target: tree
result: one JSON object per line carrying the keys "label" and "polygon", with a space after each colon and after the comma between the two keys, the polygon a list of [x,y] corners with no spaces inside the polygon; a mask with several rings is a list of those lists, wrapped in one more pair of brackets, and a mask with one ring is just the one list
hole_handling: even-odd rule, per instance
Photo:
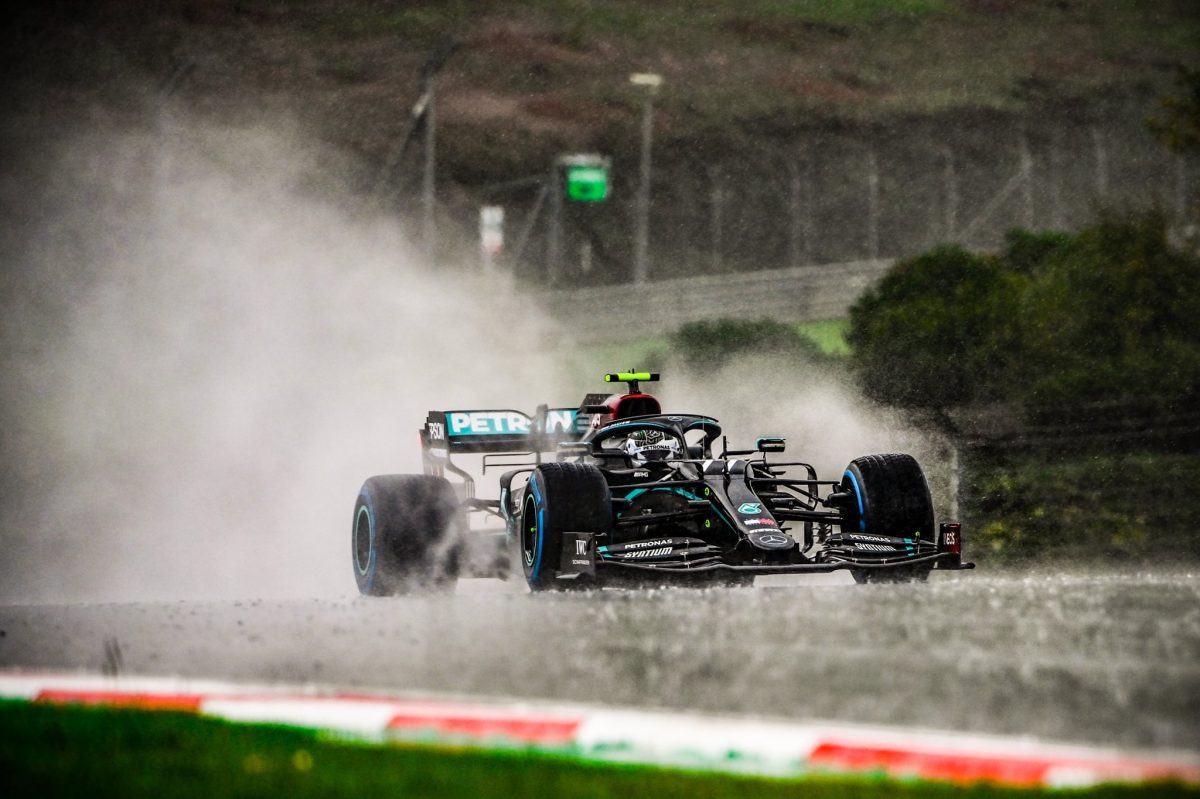
{"label": "tree", "polygon": [[1129,217],[1108,214],[1076,236],[1053,257],[1022,297],[1019,351],[1030,368],[1019,385],[1021,398],[1036,402],[1068,402],[1156,397],[1170,400],[1196,396],[1200,388],[1200,262],[1169,247],[1166,220],[1159,212]]}
{"label": "tree", "polygon": [[854,367],[868,396],[891,404],[934,410],[976,403],[1018,401],[1031,405],[1071,405],[1101,401],[1179,404],[1200,400],[1200,259],[1170,247],[1162,213],[1123,216],[1111,212],[1077,234],[1011,232],[1004,250],[994,255],[979,255],[947,246],[901,262],[851,308],[850,340]]}
{"label": "tree", "polygon": [[1005,345],[1023,279],[996,257],[976,255],[958,247],[943,247],[899,263],[851,308],[848,340],[854,350],[854,365],[866,393],[877,400],[909,407],[939,409],[974,402],[1002,369],[1007,356]]}

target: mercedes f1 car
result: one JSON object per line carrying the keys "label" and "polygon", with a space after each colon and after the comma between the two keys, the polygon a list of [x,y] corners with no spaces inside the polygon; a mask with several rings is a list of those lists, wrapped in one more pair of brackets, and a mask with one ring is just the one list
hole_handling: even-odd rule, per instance
{"label": "mercedes f1 car", "polygon": [[[849,571],[858,582],[924,581],[932,571],[974,568],[962,559],[962,533],[956,521],[936,525],[928,483],[918,462],[908,454],[869,455],[851,460],[839,480],[820,480],[810,463],[777,460],[786,449],[783,438],[759,438],[754,449],[730,450],[716,418],[692,413],[663,413],[658,399],[640,390],[640,383],[659,379],[651,372],[606,374],[606,383],[628,383],[624,393],[588,394],[578,408],[539,407],[532,416],[512,409],[431,411],[420,433],[424,474],[374,476],[365,482],[356,501],[352,531],[352,558],[357,585],[364,595],[386,595],[451,584],[458,576],[523,576],[532,590],[672,582],[746,584],[759,575]],[[476,497],[476,479],[459,462],[468,455],[479,456],[481,474],[499,470],[497,499]]]}

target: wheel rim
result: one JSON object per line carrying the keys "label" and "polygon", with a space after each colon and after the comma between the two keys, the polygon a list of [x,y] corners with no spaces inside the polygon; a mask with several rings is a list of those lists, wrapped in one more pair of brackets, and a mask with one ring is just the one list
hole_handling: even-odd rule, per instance
{"label": "wheel rim", "polygon": [[368,573],[373,552],[374,532],[369,509],[366,505],[360,505],[356,517],[354,529],[354,542],[355,564],[358,574],[364,576]]}
{"label": "wheel rim", "polygon": [[536,511],[534,502],[532,497],[528,497],[525,501],[521,518],[521,544],[524,561],[527,567],[532,567],[536,556],[537,530]]}

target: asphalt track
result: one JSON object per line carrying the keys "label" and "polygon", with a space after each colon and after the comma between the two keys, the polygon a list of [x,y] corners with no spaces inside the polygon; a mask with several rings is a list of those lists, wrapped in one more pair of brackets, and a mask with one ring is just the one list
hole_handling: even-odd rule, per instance
{"label": "asphalt track", "polygon": [[463,581],[454,596],[372,599],[0,606],[0,668],[107,670],[191,677],[332,684],[344,687],[534,698],[749,714],[792,719],[826,719],[1012,734],[1123,746],[1200,751],[1200,574],[1093,574],[1000,577],[968,573],[935,576],[928,585],[853,586],[841,575],[816,582],[776,577],[752,589],[623,591],[532,596],[498,581]]}

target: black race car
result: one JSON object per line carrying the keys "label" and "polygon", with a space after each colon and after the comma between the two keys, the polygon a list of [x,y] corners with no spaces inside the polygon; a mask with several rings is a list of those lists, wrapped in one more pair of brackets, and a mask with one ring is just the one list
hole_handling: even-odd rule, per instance
{"label": "black race car", "polygon": [[[658,380],[657,373],[633,372],[605,375],[606,383],[628,383],[628,392],[588,395],[579,408],[540,408],[531,416],[515,410],[432,411],[420,432],[424,474],[375,476],[364,482],[355,507],[351,544],[355,577],[362,594],[385,595],[451,584],[459,576],[508,576],[520,570],[532,590],[673,582],[747,584],[757,575],[849,571],[858,582],[924,581],[932,570],[974,568],[962,560],[962,531],[956,521],[936,525],[928,485],[918,462],[908,454],[869,455],[852,460],[838,481],[819,480],[811,464],[773,460],[786,449],[783,438],[759,438],[753,450],[730,450],[716,418],[690,413],[663,413],[657,398],[640,391],[640,383]],[[461,455],[479,455],[481,473],[501,469],[498,499],[477,498],[475,479],[454,460]]]}

